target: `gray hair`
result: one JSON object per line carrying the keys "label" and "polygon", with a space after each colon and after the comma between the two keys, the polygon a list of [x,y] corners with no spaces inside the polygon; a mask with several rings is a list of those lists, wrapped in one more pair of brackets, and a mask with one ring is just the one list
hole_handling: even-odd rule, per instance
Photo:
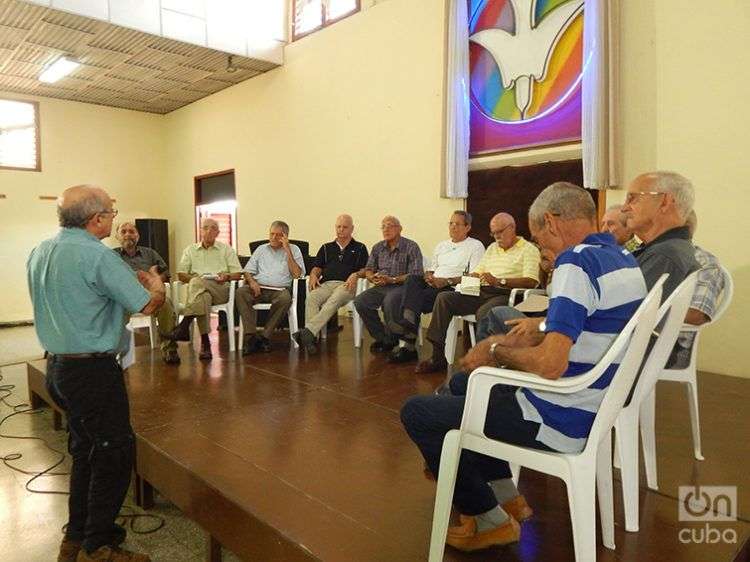
{"label": "gray hair", "polygon": [[270,228],[271,229],[277,228],[281,228],[285,236],[289,236],[289,225],[285,222],[280,220],[276,220],[271,223]]}
{"label": "gray hair", "polygon": [[[107,203],[95,190],[90,190],[82,197],[74,201],[67,206],[63,207],[63,197],[58,198],[57,203],[57,210],[59,225],[66,228],[85,228],[90,219],[96,214],[107,211]],[[91,186],[80,186],[83,187],[93,187]]]}
{"label": "gray hair", "polygon": [[651,184],[654,190],[663,193],[670,193],[674,198],[676,207],[681,218],[686,219],[694,207],[695,197],[694,188],[690,180],[678,173],[669,171],[657,171],[645,174],[652,182]]}
{"label": "gray hair", "polygon": [[578,219],[584,219],[590,221],[596,221],[596,207],[590,194],[582,188],[569,182],[555,182],[543,190],[534,201],[529,209],[529,221],[539,228],[544,224],[544,213],[550,213],[567,221]]}
{"label": "gray hair", "polygon": [[473,218],[471,214],[467,211],[461,210],[457,210],[453,212],[453,215],[457,215],[462,216],[464,220],[466,225],[471,226]]}
{"label": "gray hair", "polygon": [[622,209],[624,205],[620,204],[610,205],[606,210],[606,213],[615,212],[619,213],[619,219],[621,223],[625,226],[627,221],[627,217],[622,213]]}
{"label": "gray hair", "polygon": [[134,221],[129,220],[125,220],[127,221],[120,222],[117,226],[115,230],[116,233],[119,233],[120,229],[126,226],[132,226],[138,233],[138,229]]}

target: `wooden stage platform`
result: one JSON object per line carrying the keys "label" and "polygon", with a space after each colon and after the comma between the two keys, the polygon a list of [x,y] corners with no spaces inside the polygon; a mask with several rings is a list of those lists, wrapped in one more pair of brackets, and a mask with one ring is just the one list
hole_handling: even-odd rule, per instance
{"label": "wooden stage platform", "polygon": [[[245,560],[256,562],[413,562],[427,560],[435,484],[423,478],[421,457],[402,429],[397,412],[408,395],[430,392],[443,381],[443,375],[415,376],[411,365],[396,368],[366,349],[354,350],[348,321],[343,332],[331,336],[318,355],[310,358],[289,348],[283,333],[277,334],[275,352],[243,358],[227,351],[226,335],[213,333],[214,361],[204,364],[182,343],[179,350],[184,363],[178,367],[166,366],[148,346],[138,347],[138,361],[127,374],[133,426],[137,436],[137,474],[142,481],[141,500],[148,505],[149,484],[205,529],[211,539],[207,559],[219,560],[221,544]],[[597,560],[716,562],[747,559],[745,544],[750,534],[750,475],[746,466],[750,456],[750,419],[746,412],[750,380],[707,374],[701,376],[701,407],[705,461],[693,461],[686,394],[677,384],[659,383],[657,405],[659,492],[652,492],[641,486],[641,532],[624,532],[621,501],[616,480],[616,551],[609,551],[599,544]],[[558,480],[523,469],[519,486],[536,512],[534,518],[523,524],[521,543],[467,556],[447,547],[446,561],[568,561],[574,558],[565,486]],[[699,532],[706,525],[678,522],[677,487],[690,484],[738,486],[739,521],[713,524],[717,529],[735,529],[738,543],[682,543],[679,530],[685,528]],[[44,401],[44,361],[29,363],[30,390]]]}

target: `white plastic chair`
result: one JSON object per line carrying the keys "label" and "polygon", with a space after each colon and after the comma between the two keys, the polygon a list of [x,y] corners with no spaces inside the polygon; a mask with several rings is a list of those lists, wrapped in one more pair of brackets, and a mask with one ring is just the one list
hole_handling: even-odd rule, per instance
{"label": "white plastic chair", "polygon": [[126,327],[132,331],[138,329],[145,328],[149,328],[150,344],[152,349],[157,347],[159,343],[159,337],[156,318],[152,315],[146,315],[139,313],[131,315],[131,316]]}
{"label": "white plastic chair", "polygon": [[643,367],[633,390],[630,402],[619,414],[615,423],[616,450],[615,457],[620,459],[621,477],[626,526],[626,531],[638,532],[639,493],[638,484],[639,459],[638,441],[639,419],[642,436],[647,479],[649,488],[656,489],[654,426],[655,404],[654,387],[678,337],[681,326],[690,304],[697,280],[697,271],[685,279],[661,306],[657,315],[657,325],[663,322],[659,335]]}
{"label": "white plastic chair", "polygon": [[[354,348],[360,348],[362,344],[363,322],[352,301],[351,303],[353,314],[353,326]],[[357,283],[356,294],[355,298],[369,288],[369,281],[365,278],[360,278]]]}
{"label": "white plastic chair", "polygon": [[[603,543],[607,548],[614,549],[613,494],[611,464],[611,428],[626,399],[634,380],[656,319],[665,274],[654,286],[636,312],[595,367],[581,375],[551,380],[529,373],[485,367],[474,370],[470,376],[461,428],[448,432],[443,443],[437,487],[429,557],[430,562],[442,562],[460,454],[467,449],[562,478],[567,487],[576,558],[577,562],[593,562],[596,558],[595,491],[598,491]],[[509,444],[488,438],[484,432],[491,390],[497,383],[563,394],[570,394],[586,389],[601,376],[610,365],[625,353],[598,410],[584,450],[577,454],[552,453]]]}
{"label": "white plastic chair", "polygon": [[[292,284],[292,301],[288,313],[289,336],[292,347],[296,349],[299,346],[292,335],[298,331],[297,303],[298,297],[298,283],[304,283],[308,279],[306,276],[295,279]],[[244,345],[244,326],[240,317],[239,330],[239,349],[242,350]],[[270,310],[272,303],[259,303],[252,306],[256,310]],[[245,284],[243,279],[240,283],[240,287]]]}
{"label": "white plastic chair", "polygon": [[[452,364],[455,358],[455,352],[459,333],[464,322],[467,322],[472,347],[476,345],[476,341],[475,326],[477,321],[475,314],[461,316],[454,316],[450,323],[446,333],[445,348],[445,356],[448,364]],[[546,291],[542,289],[520,289],[516,288],[511,290],[508,302],[508,306],[514,306],[525,299],[531,294],[540,294],[545,295]]]}
{"label": "white plastic chair", "polygon": [[[693,333],[694,337],[691,352],[689,365],[683,369],[663,369],[659,375],[659,380],[680,382],[686,385],[690,410],[691,425],[694,449],[694,457],[698,460],[704,460],[701,449],[700,424],[699,418],[697,372],[697,353],[699,336],[704,328],[718,321],[723,315],[729,306],[733,297],[734,285],[731,274],[724,266],[720,266],[721,271],[724,278],[724,286],[722,294],[722,299],[711,321],[699,326],[684,324],[680,331]],[[656,484],[655,451],[651,460],[646,456],[651,454],[644,450],[644,455],[648,462],[653,462],[654,468],[652,481]]]}
{"label": "white plastic chair", "polygon": [[[234,352],[236,348],[235,341],[235,325],[234,314],[235,294],[238,281],[230,281],[230,285],[229,298],[227,302],[222,304],[216,304],[211,306],[210,314],[217,314],[221,311],[225,312],[227,319],[227,331],[229,343],[229,348],[230,352]],[[173,282],[173,302],[178,320],[180,319],[181,313],[184,307],[179,298],[182,283],[179,281]]]}

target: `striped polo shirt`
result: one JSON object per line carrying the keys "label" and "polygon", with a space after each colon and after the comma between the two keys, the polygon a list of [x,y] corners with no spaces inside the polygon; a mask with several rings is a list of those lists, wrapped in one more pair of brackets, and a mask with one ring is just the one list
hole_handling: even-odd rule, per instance
{"label": "striped polo shirt", "polygon": [[[574,376],[589,371],[602,357],[637,309],[647,293],[644,277],[634,257],[618,245],[610,233],[599,233],[587,236],[582,243],[563,252],[556,258],[554,275],[549,291],[550,299],[545,331],[561,333],[571,338],[574,343],[570,351],[568,367],[563,376]],[[540,423],[537,440],[556,450],[565,453],[575,453],[583,450],[597,411],[614,374],[619,366],[620,357],[588,388],[572,394],[562,394],[526,389],[516,390],[516,396],[525,420]]]}
{"label": "striped polo shirt", "polygon": [[539,282],[540,252],[536,246],[519,236],[515,243],[506,250],[496,243],[490,244],[477,266],[472,273],[483,273],[488,272],[497,278],[529,278]]}

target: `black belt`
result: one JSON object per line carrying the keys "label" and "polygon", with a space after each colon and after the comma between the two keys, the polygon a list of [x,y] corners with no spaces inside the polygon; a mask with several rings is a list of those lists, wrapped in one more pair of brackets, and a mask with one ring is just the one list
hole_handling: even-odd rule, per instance
{"label": "black belt", "polygon": [[50,353],[50,356],[54,358],[73,359],[80,359],[103,358],[115,358],[116,354],[113,352],[95,352],[91,353],[65,354],[54,354]]}

